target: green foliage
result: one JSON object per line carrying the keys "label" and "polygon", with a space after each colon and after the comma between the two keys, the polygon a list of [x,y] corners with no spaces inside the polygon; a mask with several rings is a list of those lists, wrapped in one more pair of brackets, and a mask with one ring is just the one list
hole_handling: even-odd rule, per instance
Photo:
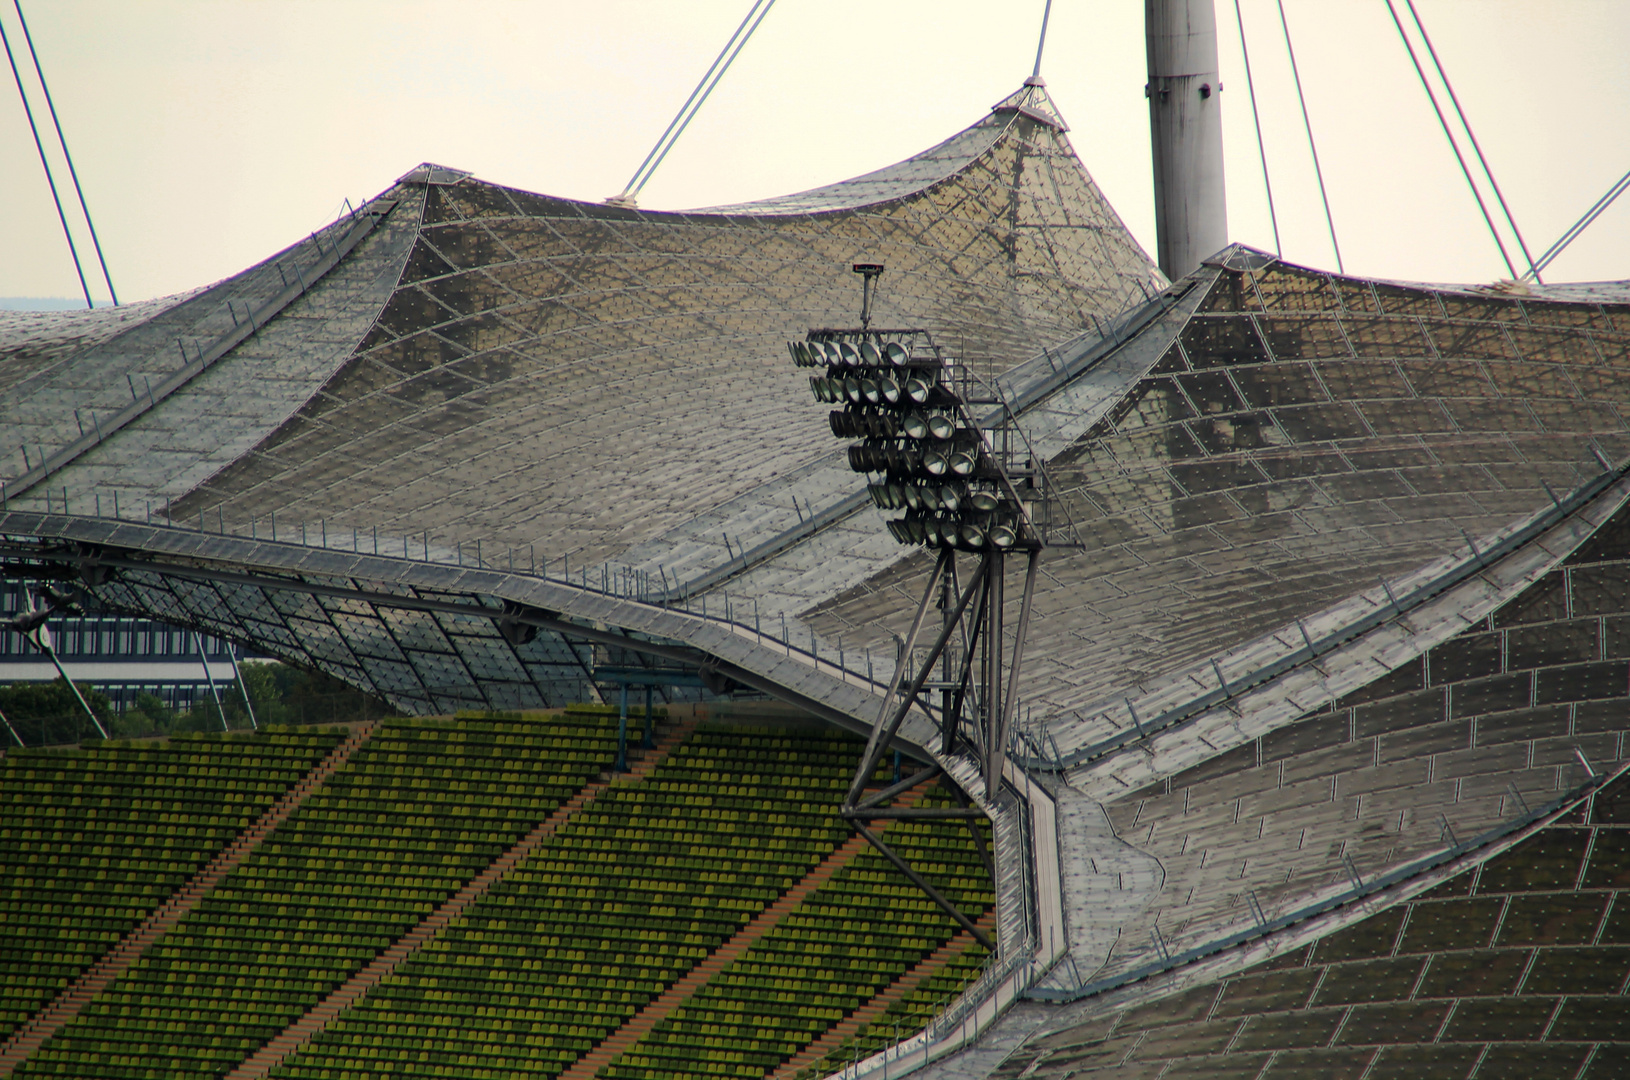
{"label": "green foliage", "polygon": [[[0,731],[0,741],[14,744],[18,739],[29,745],[62,744],[97,737],[95,727],[88,718],[65,679],[60,678],[50,683],[31,682],[0,686],[0,710],[10,725],[11,732]],[[115,716],[111,703],[106,696],[89,685],[75,684],[100,722],[111,731]]]}
{"label": "green foliage", "polygon": [[[320,672],[309,672],[278,662],[243,662],[241,669],[256,724],[321,724],[395,715],[386,703]],[[236,680],[216,683],[220,706],[206,689],[190,709],[170,709],[157,695],[141,692],[122,713],[115,711],[107,696],[86,684],[77,685],[112,738],[248,730],[251,726],[250,713]],[[20,683],[0,687],[0,710],[11,723],[21,741],[30,746],[67,744],[98,736],[63,679],[52,683]],[[0,729],[0,739],[14,743],[10,734]]]}
{"label": "green foliage", "polygon": [[[65,680],[60,677],[51,683],[21,683],[0,687],[0,708],[12,722],[35,720],[81,711],[75,696]],[[76,686],[99,719],[106,720],[113,712],[111,703],[106,696],[89,685],[82,683]]]}

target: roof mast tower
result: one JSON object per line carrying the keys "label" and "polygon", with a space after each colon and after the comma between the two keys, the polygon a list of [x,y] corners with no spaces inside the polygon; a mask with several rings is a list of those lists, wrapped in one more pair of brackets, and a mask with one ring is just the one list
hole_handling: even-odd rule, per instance
{"label": "roof mast tower", "polygon": [[1217,38],[1213,0],[1145,0],[1148,80],[1145,89],[1150,108],[1159,268],[1173,281],[1190,272],[1227,243]]}

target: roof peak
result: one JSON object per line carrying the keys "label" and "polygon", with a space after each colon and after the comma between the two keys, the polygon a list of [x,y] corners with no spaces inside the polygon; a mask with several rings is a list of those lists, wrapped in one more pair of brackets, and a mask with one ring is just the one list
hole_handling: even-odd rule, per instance
{"label": "roof peak", "polygon": [[1045,89],[1045,81],[1039,74],[1028,77],[1019,89],[992,107],[992,113],[1014,112],[1019,113],[1062,132],[1067,132],[1069,128]]}
{"label": "roof peak", "polygon": [[399,177],[396,183],[421,183],[444,186],[454,184],[472,175],[471,173],[428,162],[425,162]]}

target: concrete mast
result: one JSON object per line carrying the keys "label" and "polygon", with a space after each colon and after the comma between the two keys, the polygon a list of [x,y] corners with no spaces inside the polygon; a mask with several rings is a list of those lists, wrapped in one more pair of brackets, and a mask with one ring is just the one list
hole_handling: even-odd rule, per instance
{"label": "concrete mast", "polygon": [[1145,0],[1148,80],[1145,90],[1150,106],[1159,268],[1173,281],[1186,274],[1227,244],[1217,40],[1213,0]]}

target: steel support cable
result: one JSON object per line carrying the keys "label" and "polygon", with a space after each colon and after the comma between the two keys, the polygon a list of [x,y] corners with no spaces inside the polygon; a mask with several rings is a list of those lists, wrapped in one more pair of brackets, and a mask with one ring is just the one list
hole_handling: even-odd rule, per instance
{"label": "steel support cable", "polygon": [[1251,66],[1241,10],[1240,0],[1234,0],[1236,15],[1245,70],[1247,77],[1248,94],[1256,135],[1275,244],[1274,249],[1276,255],[1282,256],[1282,250],[1264,143],[1255,93]]}
{"label": "steel support cable", "polygon": [[41,142],[30,105],[2,22],[0,22],[0,45],[3,45],[10,65],[36,146],[71,254],[82,290],[89,307],[94,307],[85,279],[77,252],[46,155]]}
{"label": "steel support cable", "polygon": [[656,143],[625,186],[624,192],[625,196],[634,190],[634,186],[697,97],[756,11],[761,0],[754,0],[753,6],[704,75]]}
{"label": "steel support cable", "polygon": [[1338,272],[1345,274],[1344,266],[1329,204],[1325,185],[1300,78],[1298,67],[1284,7],[1283,0],[1276,0],[1287,50],[1291,65],[1301,111],[1314,165],[1322,203],[1338,267]]}
{"label": "steel support cable", "polygon": [[636,198],[672,149],[774,5],[777,0],[754,0],[749,12],[727,42],[725,46],[630,180],[621,198]]}
{"label": "steel support cable", "polygon": [[1041,66],[1050,16],[1052,0],[1046,0],[1039,38],[1036,58],[1033,70],[1032,79],[1040,79]]}
{"label": "steel support cable", "polygon": [[1610,187],[1607,193],[1600,199],[1552,245],[1538,259],[1535,266],[1537,281],[1537,271],[1543,271],[1575,239],[1607,209],[1626,189],[1630,189],[1630,172],[1626,174]]}
{"label": "steel support cable", "polygon": [[114,306],[119,304],[92,219],[60,124],[48,86],[20,5],[20,0],[13,1],[37,75],[57,134],[95,251]]}
{"label": "steel support cable", "polygon": [[1468,165],[1426,76],[1395,8],[1393,0],[1384,0],[1397,30],[1435,113],[1491,235],[1513,279],[1518,276],[1480,192],[1475,184]]}
{"label": "steel support cable", "polygon": [[1456,93],[1412,0],[1405,0],[1416,27],[1427,49],[1439,77],[1447,91],[1460,122],[1473,148],[1484,174],[1488,180],[1506,220],[1512,231],[1536,281],[1540,280],[1538,276],[1539,271],[1492,172],[1488,164],[1473,130],[1460,104]]}

